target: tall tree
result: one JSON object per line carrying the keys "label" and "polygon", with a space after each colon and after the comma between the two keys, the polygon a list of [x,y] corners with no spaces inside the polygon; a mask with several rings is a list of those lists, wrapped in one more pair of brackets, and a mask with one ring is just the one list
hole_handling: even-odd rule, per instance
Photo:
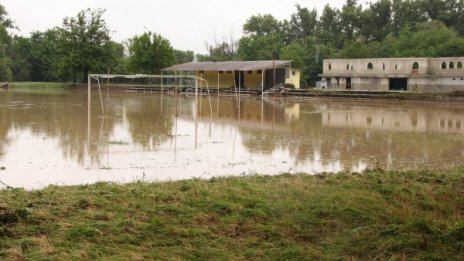
{"label": "tall tree", "polygon": [[238,44],[236,40],[235,41],[232,36],[228,40],[224,38],[222,42],[215,40],[213,45],[205,41],[205,45],[208,51],[208,55],[197,55],[197,59],[200,61],[214,61],[212,62],[220,61],[224,61],[237,60],[238,56],[237,49]]}
{"label": "tall tree", "polygon": [[156,33],[146,32],[139,36],[135,36],[128,41],[128,48],[129,56],[127,62],[127,67],[130,72],[137,73],[152,74],[160,72],[162,68],[170,66],[175,62],[176,58],[174,49],[171,46],[169,41]]}
{"label": "tall tree", "polygon": [[391,0],[382,0],[370,4],[368,9],[363,12],[360,19],[362,21],[361,34],[366,40],[371,41],[381,41],[387,37],[391,33],[392,29],[392,24],[391,17],[392,13]]}
{"label": "tall tree", "polygon": [[253,16],[244,24],[243,28],[245,36],[240,39],[238,51],[240,58],[246,60],[261,60],[278,59],[280,55],[280,51],[283,46],[283,37],[281,27],[281,23],[271,15],[260,15],[256,16]]}
{"label": "tall tree", "polygon": [[243,29],[246,35],[259,35],[264,36],[272,34],[279,32],[280,34],[280,26],[281,26],[278,20],[271,15],[267,14],[263,15],[255,15],[249,18],[243,26]]}
{"label": "tall tree", "polygon": [[87,76],[90,71],[97,72],[105,72],[113,62],[111,54],[112,46],[109,34],[109,30],[103,17],[105,10],[99,9],[87,9],[78,13],[76,17],[67,17],[63,20],[63,24],[60,29],[61,35],[61,42],[63,54],[61,65],[61,73],[65,75],[71,76],[75,82],[78,76],[82,76],[83,82],[87,81]]}
{"label": "tall tree", "polygon": [[320,43],[328,46],[334,48],[341,48],[343,45],[343,34],[341,22],[341,18],[339,10],[332,8],[328,5],[326,5],[320,18],[319,21],[318,39]]}
{"label": "tall tree", "polygon": [[308,8],[304,8],[299,5],[296,5],[297,12],[293,14],[292,13],[290,21],[285,20],[282,25],[282,30],[285,38],[284,41],[287,45],[295,41],[303,42],[305,39],[307,37],[315,35],[317,26],[317,19],[318,14],[316,8],[310,11]]}
{"label": "tall tree", "polygon": [[178,64],[186,63],[188,62],[192,62],[194,59],[194,52],[192,51],[187,51],[175,50],[176,62]]}
{"label": "tall tree", "polygon": [[393,0],[392,5],[392,20],[391,29],[394,36],[398,36],[401,31],[406,27],[410,28],[414,28],[417,23],[425,22],[428,18],[426,17],[425,13],[421,12],[420,7],[420,2],[413,0]]}
{"label": "tall tree", "polygon": [[343,7],[340,13],[340,20],[342,29],[346,40],[351,40],[355,38],[361,26],[361,21],[360,16],[361,18],[362,9],[361,5],[358,5],[357,0],[346,0],[346,3]]}
{"label": "tall tree", "polygon": [[15,28],[14,23],[8,16],[6,9],[0,3],[0,81],[9,81],[12,79],[11,60],[7,55],[6,51],[11,42],[11,37],[7,29]]}

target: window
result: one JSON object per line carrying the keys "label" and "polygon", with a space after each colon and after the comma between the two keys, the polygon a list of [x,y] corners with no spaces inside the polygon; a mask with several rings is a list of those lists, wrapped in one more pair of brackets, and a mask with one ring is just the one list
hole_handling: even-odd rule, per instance
{"label": "window", "polygon": [[292,74],[294,77],[296,73],[294,73],[296,72],[292,70]]}
{"label": "window", "polygon": [[354,70],[354,66],[352,64],[351,66],[351,70]]}
{"label": "window", "polygon": [[458,62],[457,65],[457,69],[463,69],[463,65],[462,62]]}
{"label": "window", "polygon": [[328,66],[329,70],[333,69],[332,68],[332,66],[330,62]]}
{"label": "window", "polygon": [[454,63],[455,62],[450,62],[449,65],[449,69],[454,69],[455,68]]}
{"label": "window", "polygon": [[349,70],[350,69],[350,65],[348,64],[347,63],[346,69]]}
{"label": "window", "polygon": [[382,68],[384,71],[386,68],[386,67],[385,63],[383,63]]}
{"label": "window", "polygon": [[395,70],[398,70],[399,68],[399,67],[396,63],[395,65]]}
{"label": "window", "polygon": [[367,68],[369,70],[373,70],[373,68],[374,68],[372,63],[368,63]]}
{"label": "window", "polygon": [[247,74],[252,74],[254,72],[251,71],[247,71]]}
{"label": "window", "polygon": [[419,69],[419,65],[418,62],[414,62],[412,67],[414,70],[418,70]]}
{"label": "window", "polygon": [[446,62],[442,62],[441,69],[447,69],[447,65]]}

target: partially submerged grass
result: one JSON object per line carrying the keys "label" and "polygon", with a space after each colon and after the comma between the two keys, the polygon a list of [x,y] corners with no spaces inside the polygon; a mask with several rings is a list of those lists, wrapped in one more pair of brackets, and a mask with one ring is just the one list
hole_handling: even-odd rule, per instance
{"label": "partially submerged grass", "polygon": [[70,187],[53,186],[37,191],[11,189],[0,191],[0,259],[20,260],[25,259],[38,260],[99,259],[106,258],[120,260],[171,259],[227,260],[231,259],[321,260],[457,260],[464,256],[464,168],[448,171],[424,172],[392,172],[372,171],[362,174],[291,175],[239,177],[157,183],[137,183],[122,185],[107,183]]}
{"label": "partially submerged grass", "polygon": [[11,83],[11,87],[17,89],[63,89],[70,88],[71,84],[67,83],[51,82],[13,82],[15,83]]}

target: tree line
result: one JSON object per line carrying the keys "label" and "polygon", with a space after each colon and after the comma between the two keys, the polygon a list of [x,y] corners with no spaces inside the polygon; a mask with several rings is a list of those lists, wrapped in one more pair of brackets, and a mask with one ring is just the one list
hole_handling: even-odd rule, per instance
{"label": "tree line", "polygon": [[80,12],[74,17],[67,17],[63,19],[62,25],[49,29],[44,32],[34,31],[29,37],[13,36],[9,32],[16,27],[9,17],[4,7],[0,5],[0,81],[27,81],[70,82],[86,82],[88,73],[105,73],[109,71],[113,73],[139,73],[150,74],[159,73],[161,69],[177,62],[192,61],[194,54],[190,51],[174,50],[168,40],[153,32],[147,32],[141,35],[137,35],[122,43],[113,41],[110,36],[110,31],[103,17],[106,10],[98,9],[87,9]]}
{"label": "tree line", "polygon": [[[341,9],[326,5],[322,12],[297,5],[295,11],[288,19],[280,20],[268,14],[251,16],[243,26],[244,35],[238,41],[232,38],[206,45],[207,54],[197,54],[196,58],[200,61],[254,60],[286,59],[293,60],[293,66],[302,69],[302,81],[309,86],[313,85],[322,71],[322,61],[327,58],[408,57],[419,56],[423,57],[458,56],[464,55],[464,0],[380,0],[363,6],[356,0],[347,0]],[[83,10],[74,17],[65,17],[61,25],[42,32],[33,32],[29,37],[17,36],[10,34],[16,28],[14,23],[9,17],[4,7],[0,5],[0,81],[41,81],[86,82],[88,73],[105,73],[109,70],[113,73],[159,73],[160,69],[174,64],[192,61],[195,54],[191,51],[175,50],[167,39],[154,32],[147,32],[141,35],[137,35],[122,43],[113,41],[110,36],[110,31],[104,19],[105,10]]]}

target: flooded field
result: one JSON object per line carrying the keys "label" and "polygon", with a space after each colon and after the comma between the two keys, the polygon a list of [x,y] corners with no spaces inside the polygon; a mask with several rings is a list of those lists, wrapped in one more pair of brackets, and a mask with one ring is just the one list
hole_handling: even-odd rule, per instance
{"label": "flooded field", "polygon": [[[211,97],[211,103],[207,96],[200,98],[196,107],[194,97],[112,93],[100,100],[98,93],[93,94],[89,121],[87,93],[83,91],[41,93],[10,91],[0,93],[0,181],[13,187],[40,188],[50,184],[69,185],[105,181],[128,182],[138,180],[148,181],[214,177],[227,175],[260,174],[336,172],[343,170],[361,171],[367,168],[402,169],[427,169],[446,168],[464,164],[464,105],[436,103],[343,101],[259,98]],[[195,109],[199,112],[196,118]]]}

